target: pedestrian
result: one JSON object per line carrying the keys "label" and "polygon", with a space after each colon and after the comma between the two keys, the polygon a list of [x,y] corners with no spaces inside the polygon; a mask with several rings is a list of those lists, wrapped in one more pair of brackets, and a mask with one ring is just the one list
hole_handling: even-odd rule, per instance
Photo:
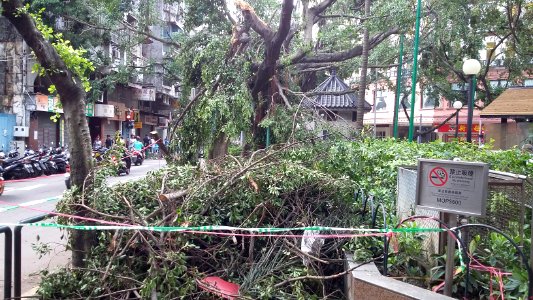
{"label": "pedestrian", "polygon": [[143,139],[144,147],[148,147],[150,143],[150,139],[148,135],[147,133]]}
{"label": "pedestrian", "polygon": [[98,134],[95,140],[94,139],[93,147],[94,149],[98,149],[102,147],[102,142],[99,135]]}
{"label": "pedestrian", "polygon": [[[128,149],[129,149],[131,145],[131,140],[129,136],[127,136],[124,142],[124,144],[127,150]],[[122,140],[122,137],[121,138]]]}
{"label": "pedestrian", "polygon": [[156,142],[154,145],[153,143],[152,150],[153,154],[154,152],[154,157],[156,157],[156,155],[159,160],[161,157],[159,153],[159,146]]}
{"label": "pedestrian", "polygon": [[113,143],[113,140],[112,140],[110,135],[108,134],[106,139],[105,142],[106,148],[108,148],[108,149],[112,147]]}

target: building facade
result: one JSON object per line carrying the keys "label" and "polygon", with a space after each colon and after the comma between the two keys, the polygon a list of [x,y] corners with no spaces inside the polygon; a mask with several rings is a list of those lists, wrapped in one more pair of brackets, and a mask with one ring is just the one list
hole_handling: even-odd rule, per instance
{"label": "building facade", "polygon": [[[458,114],[458,118],[454,117],[446,121],[455,111],[452,102],[443,97],[436,98],[420,83],[416,85],[414,119],[414,131],[418,132],[433,131],[422,137],[421,142],[439,140],[446,142],[454,140],[456,131],[460,140],[466,140],[467,128],[467,108],[465,104]],[[392,137],[394,117],[396,91],[389,88],[388,83],[384,80],[370,84],[367,88],[365,96],[366,100],[372,104],[372,110],[364,115],[364,125],[375,128],[377,137]],[[501,122],[501,118],[481,118],[480,114],[483,103],[477,102],[474,109],[472,125],[472,140],[483,143],[488,140],[502,138],[499,133],[490,131],[493,125]],[[507,81],[508,73],[498,60],[489,69],[487,79],[492,87],[507,88],[517,84]],[[404,97],[400,95],[405,105],[406,109],[401,105],[399,106],[398,125],[398,134],[400,138],[407,138],[409,130],[410,102],[411,95]],[[466,86],[450,83],[450,89],[457,91],[464,91],[466,104]],[[518,84],[525,87],[533,86],[533,78],[525,79]],[[392,69],[387,72],[389,81],[396,81],[396,70]],[[509,148],[503,144],[495,143],[495,147]],[[508,123],[515,123],[515,120],[509,119]],[[409,79],[411,75],[404,77],[404,81]],[[433,130],[437,125],[443,125]],[[478,84],[478,88],[482,89],[482,86]]]}
{"label": "building facade", "polygon": [[[156,130],[162,138],[166,137],[168,124],[171,120],[171,111],[180,95],[177,82],[167,79],[163,66],[168,52],[173,50],[160,40],[170,39],[172,34],[181,30],[182,11],[179,6],[166,3],[162,0],[157,2],[156,8],[159,20],[158,25],[149,28],[149,33],[159,40],[148,38],[125,50],[121,50],[119,44],[123,38],[133,38],[133,30],[126,31],[130,36],[112,34],[109,43],[89,50],[90,53],[100,52],[107,56],[110,63],[96,71],[93,77],[98,78],[110,75],[121,67],[127,66],[142,69],[150,64],[154,71],[148,74],[137,72],[132,73],[127,84],[116,84],[113,89],[103,91],[102,96],[94,102],[87,102],[86,111],[92,141],[99,138],[103,141],[107,135],[114,136],[117,132],[126,138],[131,135],[142,136]],[[68,138],[60,102],[57,96],[49,95],[48,89],[50,82],[45,78],[31,72],[33,66],[36,62],[31,52],[21,37],[5,18],[0,17],[0,102],[1,106],[0,117],[0,149],[6,151],[17,149],[22,152],[26,146],[35,149],[42,147],[68,146]],[[136,12],[124,13],[124,21],[134,30],[137,26]],[[56,30],[69,30],[69,22],[63,22],[60,17],[56,23]]]}

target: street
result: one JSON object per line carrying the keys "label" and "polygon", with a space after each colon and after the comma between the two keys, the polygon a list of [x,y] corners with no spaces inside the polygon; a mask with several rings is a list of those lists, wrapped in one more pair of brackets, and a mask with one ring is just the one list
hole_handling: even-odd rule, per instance
{"label": "street", "polygon": [[[55,206],[65,189],[64,174],[49,175],[36,178],[6,183],[4,195],[0,196],[0,224],[17,223],[22,220],[44,214],[54,210]],[[43,269],[53,270],[68,263],[70,259],[70,253],[65,251],[66,239],[66,232],[51,228],[29,228],[22,229],[22,295],[38,284],[39,280],[38,272]],[[142,178],[148,171],[158,169],[166,165],[165,160],[145,160],[142,166],[132,166],[130,174],[126,176],[108,177],[108,183],[112,185],[118,183]],[[3,234],[0,238],[0,273],[3,278],[4,266],[4,238]],[[47,244],[51,251],[43,256],[32,249],[32,245],[42,245]],[[0,290],[1,297],[3,297],[3,279],[2,280]]]}

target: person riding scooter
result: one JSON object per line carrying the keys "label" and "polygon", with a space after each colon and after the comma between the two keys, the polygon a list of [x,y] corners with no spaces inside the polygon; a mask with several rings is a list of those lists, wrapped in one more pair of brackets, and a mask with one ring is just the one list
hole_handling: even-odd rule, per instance
{"label": "person riding scooter", "polygon": [[132,160],[135,165],[141,165],[145,157],[144,154],[143,148],[144,144],[141,142],[140,137],[137,137],[132,146],[131,156]]}

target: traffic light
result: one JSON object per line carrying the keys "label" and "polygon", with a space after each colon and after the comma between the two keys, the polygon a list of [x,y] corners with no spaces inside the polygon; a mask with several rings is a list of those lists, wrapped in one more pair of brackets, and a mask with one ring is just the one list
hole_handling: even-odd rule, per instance
{"label": "traffic light", "polygon": [[128,110],[125,112],[126,116],[126,122],[125,124],[128,129],[132,129],[134,127],[134,123],[132,119],[132,114],[134,113],[130,110]]}

